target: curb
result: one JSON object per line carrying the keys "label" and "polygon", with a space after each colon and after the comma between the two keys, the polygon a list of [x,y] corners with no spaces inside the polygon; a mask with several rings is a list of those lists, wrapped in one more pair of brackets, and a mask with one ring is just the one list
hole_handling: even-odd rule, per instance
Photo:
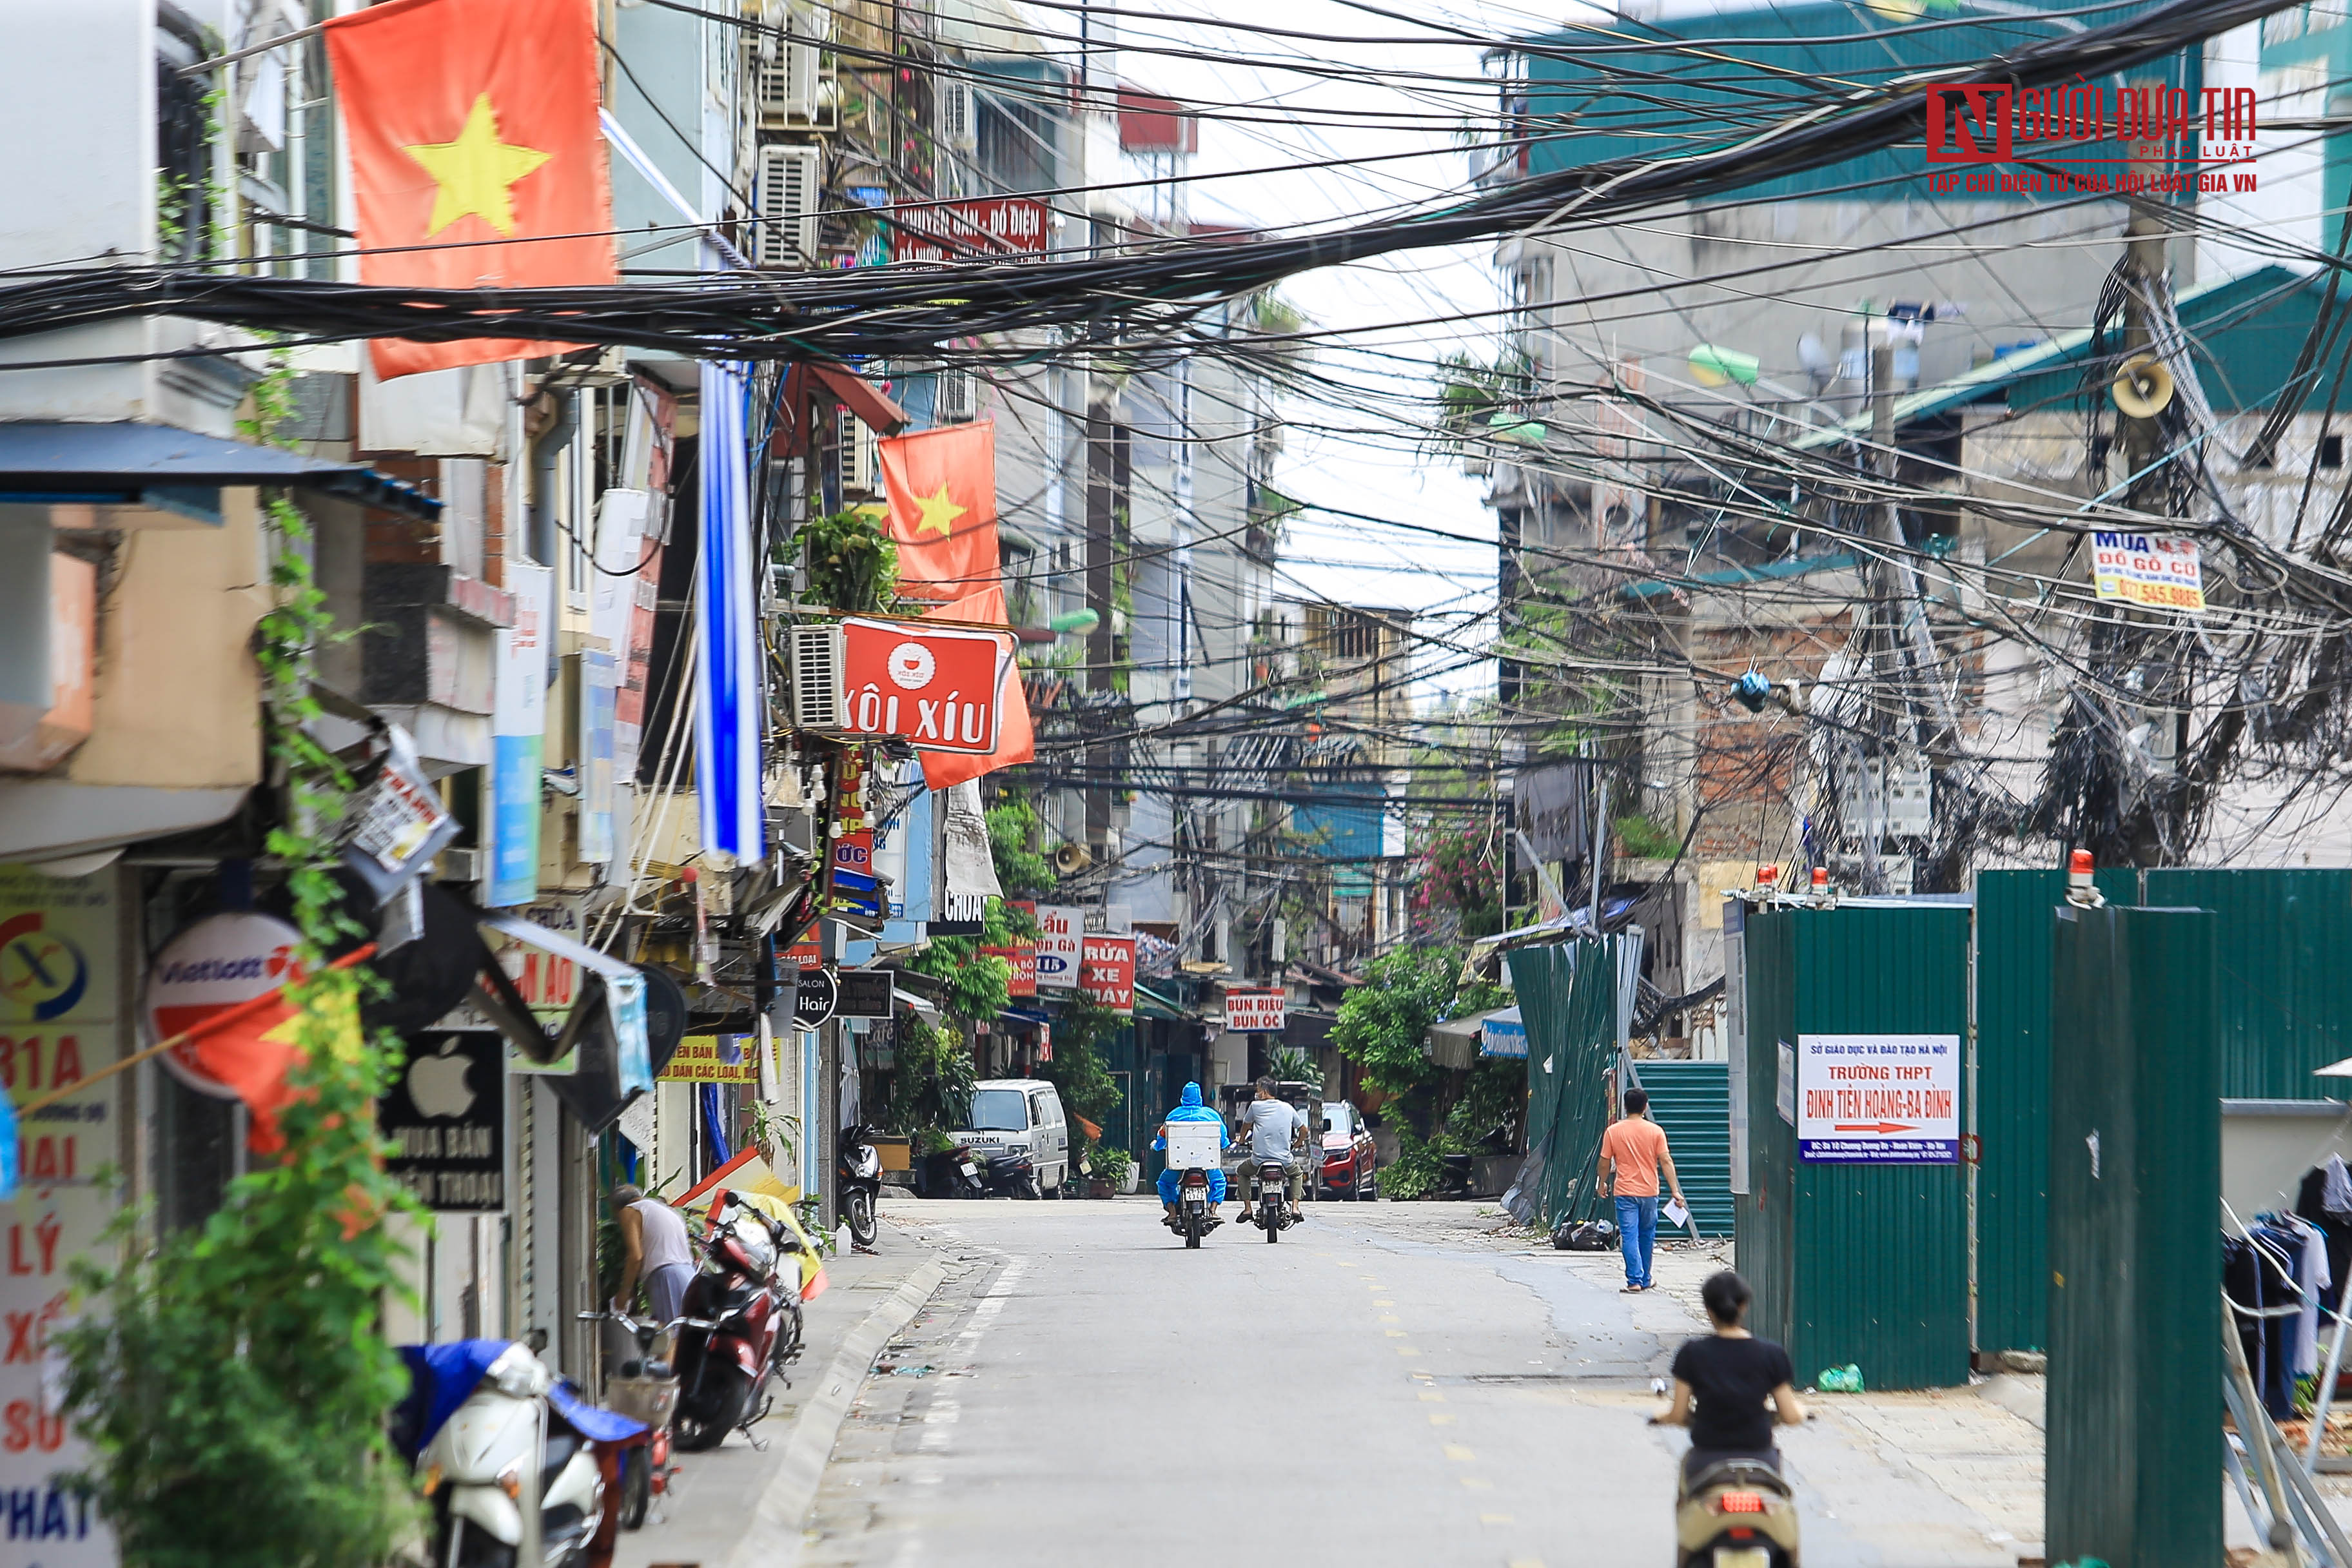
{"label": "curb", "polygon": [[760,1496],[746,1531],[726,1560],[726,1568],[776,1568],[799,1557],[803,1529],[849,1407],[881,1350],[927,1303],[945,1278],[945,1268],[935,1259],[919,1267],[849,1334],[823,1375],[821,1389],[795,1419],[781,1465]]}

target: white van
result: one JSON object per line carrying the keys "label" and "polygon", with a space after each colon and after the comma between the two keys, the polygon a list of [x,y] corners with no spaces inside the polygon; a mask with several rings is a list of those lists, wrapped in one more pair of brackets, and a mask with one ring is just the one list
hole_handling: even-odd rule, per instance
{"label": "white van", "polygon": [[1062,1197],[1069,1176],[1070,1138],[1065,1112],[1055,1085],[1043,1079],[1016,1079],[979,1081],[972,1095],[970,1126],[950,1134],[957,1142],[983,1155],[1026,1150],[1034,1162],[1039,1189],[1045,1196]]}

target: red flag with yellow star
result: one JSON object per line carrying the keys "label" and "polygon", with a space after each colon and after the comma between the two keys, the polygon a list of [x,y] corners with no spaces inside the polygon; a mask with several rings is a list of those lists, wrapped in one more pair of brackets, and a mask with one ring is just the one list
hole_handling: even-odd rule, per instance
{"label": "red flag with yellow star", "polygon": [[984,421],[881,439],[879,446],[885,488],[889,504],[889,534],[898,547],[900,593],[909,597],[958,600],[1000,584],[992,423]]}
{"label": "red flag with yellow star", "polygon": [[[598,121],[600,85],[592,0],[390,0],[329,21],[323,30],[342,110],[358,224],[361,281],[371,285],[457,289],[608,284],[617,280],[606,153]],[[380,377],[562,352],[568,345],[530,341],[467,339],[442,343],[379,339],[371,347]]]}
{"label": "red flag with yellow star", "polygon": [[[1018,666],[1005,668],[998,699],[998,741],[994,752],[985,754],[923,750],[919,752],[927,787],[937,793],[1004,767],[1034,761],[1034,728]],[[937,606],[924,613],[924,619],[1001,626],[1008,624],[1006,599],[1000,583],[970,595]]]}

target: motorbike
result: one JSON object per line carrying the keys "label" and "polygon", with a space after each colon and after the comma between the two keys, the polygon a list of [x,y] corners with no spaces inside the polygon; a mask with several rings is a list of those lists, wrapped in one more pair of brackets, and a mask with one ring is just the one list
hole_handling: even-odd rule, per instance
{"label": "motorbike", "polygon": [[663,1325],[641,1322],[622,1312],[582,1312],[581,1320],[608,1321],[616,1327],[627,1349],[624,1355],[607,1355],[612,1370],[606,1373],[604,1394],[605,1407],[646,1426],[644,1437],[622,1446],[618,1464],[620,1498],[616,1507],[620,1527],[630,1530],[641,1529],[649,1516],[653,1497],[666,1493],[673,1470],[671,1422],[678,1398],[679,1384],[674,1365],[665,1353],[674,1345],[680,1321]]}
{"label": "motorbike", "polygon": [[393,1422],[395,1447],[413,1458],[430,1511],[430,1561],[445,1568],[570,1568],[603,1545],[606,1486],[597,1447],[627,1444],[645,1434],[645,1425],[585,1403],[523,1343],[479,1340],[403,1348],[412,1373],[412,1390]]}
{"label": "motorbike", "polygon": [[1002,1196],[1034,1200],[1042,1196],[1033,1154],[1024,1150],[1016,1150],[985,1155],[982,1177],[986,1196]]}
{"label": "motorbike", "polygon": [[1277,1242],[1282,1230],[1294,1223],[1287,1198],[1288,1172],[1280,1161],[1251,1161],[1245,1168],[1244,1176],[1251,1184],[1253,1219],[1263,1230],[1267,1243]]}
{"label": "motorbike", "polygon": [[955,1148],[925,1156],[923,1194],[930,1197],[975,1198],[987,1196],[986,1183],[973,1156],[966,1149]]}
{"label": "motorbike", "polygon": [[1163,1222],[1183,1238],[1186,1248],[1199,1248],[1202,1238],[1223,1222],[1210,1208],[1208,1201],[1209,1185],[1206,1170],[1199,1167],[1188,1167],[1180,1178],[1176,1215]]}
{"label": "motorbike", "polygon": [[1759,1458],[1731,1458],[1709,1465],[1689,1479],[1678,1499],[1676,1517],[1677,1562],[1681,1568],[1799,1568],[1799,1521],[1790,1485],[1775,1468]]}
{"label": "motorbike", "polygon": [[[696,1453],[718,1447],[730,1429],[745,1429],[768,1415],[770,1380],[784,1381],[782,1368],[800,1352],[798,1240],[730,1192],[714,1215],[711,1233],[700,1245],[707,1265],[686,1288],[674,1362],[679,1392],[673,1425],[678,1449]],[[779,1279],[780,1268],[790,1269],[789,1283]]]}
{"label": "motorbike", "polygon": [[859,1124],[844,1129],[838,1141],[836,1168],[843,1215],[848,1226],[853,1242],[858,1248],[872,1250],[877,1236],[877,1206],[880,1186],[880,1156],[866,1128]]}

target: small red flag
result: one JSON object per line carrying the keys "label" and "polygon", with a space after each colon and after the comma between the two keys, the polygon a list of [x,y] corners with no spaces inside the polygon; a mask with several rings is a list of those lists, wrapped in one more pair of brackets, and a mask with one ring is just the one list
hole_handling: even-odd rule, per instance
{"label": "small red flag", "polygon": [[889,531],[898,552],[900,593],[907,596],[954,601],[1000,584],[992,422],[983,421],[882,439],[879,446],[884,479],[890,510]]}
{"label": "small red flag", "polygon": [[[371,285],[460,289],[609,284],[617,279],[606,149],[597,121],[601,90],[591,0],[389,0],[325,23],[324,35],[342,111],[358,222],[361,281]],[[371,344],[379,377],[563,352],[572,345],[511,339],[423,342],[394,339]]]}
{"label": "small red flag", "polygon": [[[1008,665],[999,689],[998,744],[994,752],[984,754],[924,750],[919,752],[927,786],[936,793],[1003,768],[1034,760],[1034,728],[1017,664]],[[923,618],[1001,626],[1006,624],[1007,609],[1001,584],[926,612]]]}

